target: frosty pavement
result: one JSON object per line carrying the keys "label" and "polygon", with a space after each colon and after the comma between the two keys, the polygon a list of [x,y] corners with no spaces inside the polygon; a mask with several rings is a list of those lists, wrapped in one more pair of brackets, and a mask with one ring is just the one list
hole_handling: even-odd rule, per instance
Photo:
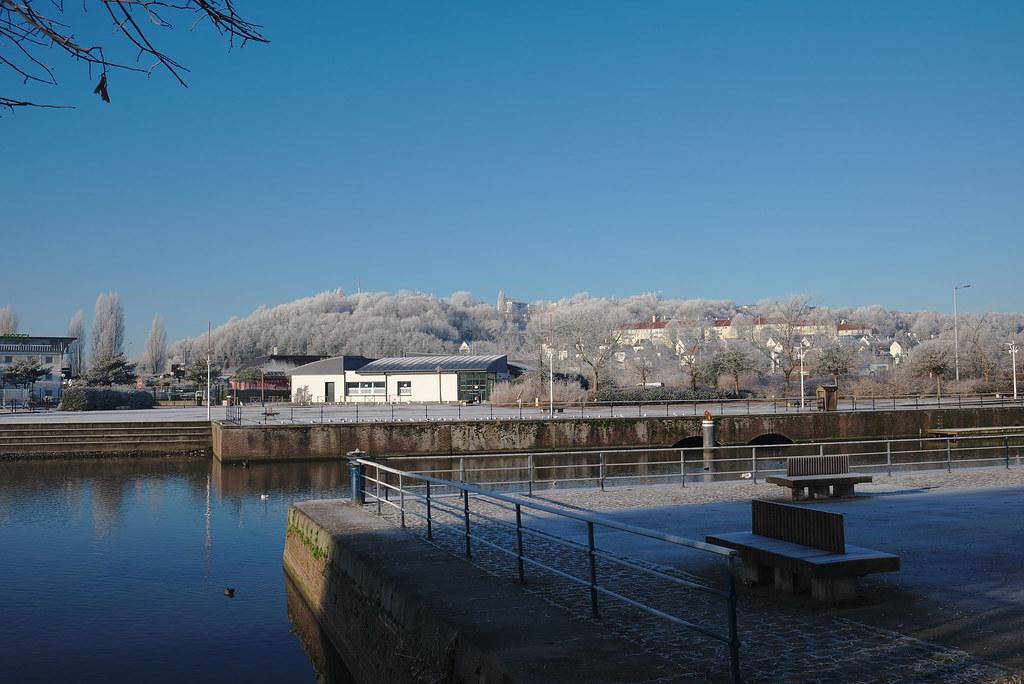
{"label": "frosty pavement", "polygon": [[[1024,667],[1020,636],[1024,631],[1024,469],[990,469],[941,473],[916,473],[880,479],[855,500],[827,501],[810,505],[845,514],[847,542],[901,555],[902,572],[864,577],[857,603],[839,608],[823,606],[807,597],[783,597],[763,587],[740,587],[740,616],[744,668],[749,681],[851,681],[992,682]],[[750,529],[749,498],[781,498],[779,487],[747,483],[715,483],[690,486],[667,485],[621,488],[603,493],[598,490],[558,490],[541,493],[537,499],[596,511],[620,521],[699,540],[709,533]],[[676,659],[681,666],[714,674],[721,660],[719,647],[665,622],[605,601],[601,617],[609,629]],[[719,584],[723,574],[720,560],[609,530],[599,530],[596,543],[604,550]],[[601,580],[638,592],[681,615],[712,624],[721,620],[722,607],[690,593],[671,592],[632,573],[619,573],[610,566],[599,568]],[[586,592],[539,572],[531,572],[527,587],[586,619]],[[562,568],[585,573],[584,558],[533,537],[528,543],[533,552],[562,563]],[[578,522],[532,515],[527,524],[585,543],[586,531]],[[473,561],[499,575],[514,578],[513,561],[480,548]],[[438,538],[459,556],[462,539],[455,528]],[[493,534],[492,541],[507,542],[499,531],[481,524],[480,534]]]}

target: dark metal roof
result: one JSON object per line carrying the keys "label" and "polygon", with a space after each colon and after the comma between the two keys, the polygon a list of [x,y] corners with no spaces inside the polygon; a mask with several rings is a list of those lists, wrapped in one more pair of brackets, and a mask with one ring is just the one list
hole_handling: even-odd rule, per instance
{"label": "dark metal roof", "polygon": [[435,356],[419,356],[384,358],[371,362],[358,370],[358,374],[405,373],[437,373],[439,368],[442,372],[472,371],[504,374],[508,372],[506,355],[437,355]]}
{"label": "dark metal roof", "polygon": [[340,374],[346,370],[358,370],[372,360],[361,356],[349,356],[327,358],[284,371],[286,375],[319,375]]}

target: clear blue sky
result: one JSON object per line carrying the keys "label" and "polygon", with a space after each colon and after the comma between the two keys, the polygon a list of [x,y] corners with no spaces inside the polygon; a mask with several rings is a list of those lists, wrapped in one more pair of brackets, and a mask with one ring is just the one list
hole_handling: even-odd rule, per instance
{"label": "clear blue sky", "polygon": [[125,303],[133,354],[140,350],[154,312],[165,316],[172,340],[229,318],[327,289],[418,290],[443,295],[462,289],[492,301],[500,288],[516,299],[556,298],[581,291],[614,296],[657,290],[666,296],[724,298],[745,302],[799,291],[830,307],[878,303],[892,308],[949,310],[954,282],[974,283],[960,299],[964,311],[1019,310],[1024,190],[1024,2],[901,2],[827,3],[679,2],[328,2],[305,6],[237,0],[273,41],[230,52],[210,31],[155,35],[192,73],[186,90],[164,75],[115,75],[108,106],[94,96],[82,68],[53,56],[62,84],[59,89],[25,88],[0,71],[0,92],[79,105],[71,111],[19,111],[0,118],[0,240],[4,257],[0,305],[13,304],[27,332],[61,333],[77,307],[90,314],[98,291],[119,290]]}

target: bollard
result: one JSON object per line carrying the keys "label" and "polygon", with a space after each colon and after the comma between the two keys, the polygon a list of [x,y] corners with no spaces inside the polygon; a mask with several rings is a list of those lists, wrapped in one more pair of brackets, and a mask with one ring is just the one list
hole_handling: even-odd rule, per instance
{"label": "bollard", "polygon": [[711,474],[715,452],[715,422],[710,411],[705,411],[702,423],[703,461],[704,481],[710,481],[714,478]]}
{"label": "bollard", "polygon": [[757,484],[757,448],[755,445],[752,449],[752,478],[753,484]]}
{"label": "bollard", "polygon": [[357,461],[367,455],[358,448],[347,454],[349,461],[348,465],[350,480],[350,502],[354,505],[361,505],[365,504],[364,478],[365,466]]}

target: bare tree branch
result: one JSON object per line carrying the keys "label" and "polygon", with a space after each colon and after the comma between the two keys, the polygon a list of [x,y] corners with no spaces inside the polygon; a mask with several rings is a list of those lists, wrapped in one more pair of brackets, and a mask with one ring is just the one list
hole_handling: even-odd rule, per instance
{"label": "bare tree branch", "polygon": [[[187,86],[183,76],[189,69],[158,47],[147,32],[152,29],[174,29],[173,23],[164,17],[185,16],[190,30],[207,20],[220,35],[227,36],[229,47],[242,46],[251,41],[264,43],[269,42],[261,33],[262,27],[243,18],[236,11],[233,0],[182,0],[175,2],[156,0],[91,0],[83,0],[83,11],[90,4],[101,3],[112,21],[114,33],[122,39],[110,46],[111,53],[130,47],[136,51],[135,62],[151,57],[153,63],[149,66],[132,65],[121,59],[107,57],[105,45],[88,43],[77,38],[61,0],[0,0],[0,65],[18,75],[24,83],[33,82],[57,86],[56,69],[44,59],[52,47],[57,46],[73,60],[87,64],[90,81],[93,76],[92,68],[97,66],[101,73],[93,91],[109,103],[109,71],[116,70],[150,74],[161,66],[183,86]],[[0,108],[30,107],[65,108],[59,105],[40,104],[14,97],[0,97]]]}

